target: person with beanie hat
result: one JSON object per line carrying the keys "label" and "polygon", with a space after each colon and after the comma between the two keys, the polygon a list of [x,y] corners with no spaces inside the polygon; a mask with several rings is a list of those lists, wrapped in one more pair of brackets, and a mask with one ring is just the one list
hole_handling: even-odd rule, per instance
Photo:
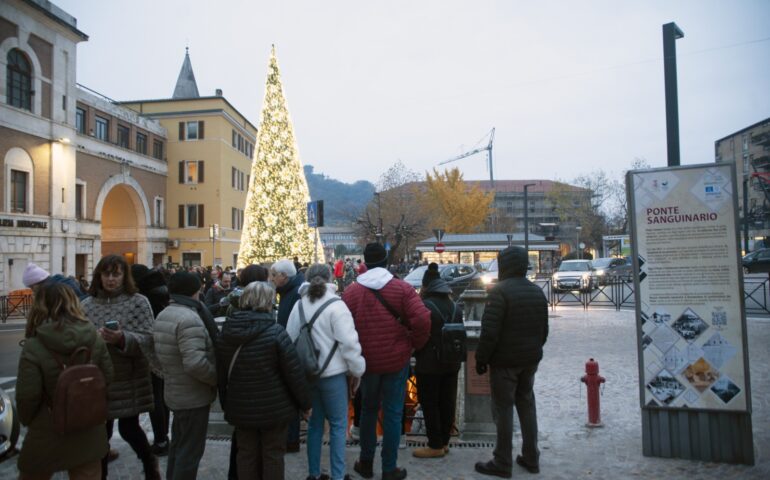
{"label": "person with beanie hat", "polygon": [[217,379],[214,347],[216,339],[208,330],[201,313],[210,313],[199,300],[201,281],[198,275],[182,271],[172,275],[169,281],[170,303],[158,316],[153,327],[153,336],[156,354],[162,368],[165,385],[164,397],[166,403],[174,413],[166,476],[167,479],[196,479],[200,460],[204,452],[209,410],[216,396]]}
{"label": "person with beanie hat", "polygon": [[438,266],[435,262],[431,262],[425,272],[422,279],[422,289],[426,289],[433,280],[437,280],[441,278]]}
{"label": "person with beanie hat", "polygon": [[443,457],[448,453],[450,434],[455,415],[458,375],[461,364],[454,362],[445,362],[440,358],[442,330],[445,323],[463,323],[462,309],[457,306],[450,296],[452,290],[445,280],[438,277],[438,265],[434,263],[435,269],[429,266],[423,277],[423,288],[419,291],[424,303],[431,313],[431,325],[430,338],[423,348],[415,352],[415,372],[418,389],[419,402],[422,408],[428,441],[428,446],[413,450],[413,456],[419,458],[432,458]]}
{"label": "person with beanie hat", "polygon": [[395,277],[386,269],[388,258],[387,251],[378,243],[369,243],[364,250],[364,260],[368,270],[357,278],[357,282],[350,285],[343,294],[343,299],[352,314],[366,364],[366,369],[360,384],[362,407],[361,417],[359,422],[361,450],[359,458],[355,463],[354,470],[365,478],[373,478],[373,465],[376,446],[376,426],[379,406],[383,406],[382,478],[386,480],[399,480],[407,477],[406,470],[397,466],[397,458],[402,426],[402,418],[406,383],[412,351],[421,349],[428,340],[430,333],[430,312],[425,306],[411,285]]}
{"label": "person with beanie hat", "polygon": [[475,470],[483,474],[511,478],[513,461],[512,453],[513,413],[514,403],[520,420],[522,439],[521,453],[515,460],[517,464],[531,473],[539,473],[539,450],[537,446],[537,422],[535,398],[533,388],[536,372],[543,355],[543,347],[548,335],[548,302],[540,287],[527,280],[528,252],[520,247],[509,247],[498,254],[499,281],[489,292],[482,320],[479,344],[475,354],[477,374],[482,375],[490,369],[491,400],[497,432],[497,440],[491,461],[475,463]]}
{"label": "person with beanie hat", "polygon": [[[164,399],[164,381],[159,366],[151,365],[151,378],[155,408],[149,414],[154,437],[151,449],[156,456],[163,456],[168,453],[169,443],[168,433],[170,417],[168,408]],[[169,305],[169,293],[165,278],[161,273],[142,264],[135,264],[130,266],[132,275],[139,292],[149,300],[155,318]]]}
{"label": "person with beanie hat", "polygon": [[80,287],[80,285],[73,279],[60,274],[52,275],[44,269],[34,263],[29,263],[26,267],[22,277],[22,281],[24,285],[35,293],[43,286],[51,282],[64,284],[73,289],[78,299],[82,301],[87,295]]}

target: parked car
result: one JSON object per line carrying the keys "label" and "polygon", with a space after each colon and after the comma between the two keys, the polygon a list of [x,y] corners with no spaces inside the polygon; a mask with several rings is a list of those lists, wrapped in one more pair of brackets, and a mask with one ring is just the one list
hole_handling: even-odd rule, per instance
{"label": "parked car", "polygon": [[[477,275],[477,271],[472,265],[466,264],[439,264],[439,271],[441,278],[447,282],[452,290],[454,298],[457,299],[469,285],[473,277]],[[415,288],[419,294],[422,284],[422,279],[427,269],[427,265],[423,265],[416,268],[403,279]]]}
{"label": "parked car", "polygon": [[[498,275],[499,271],[497,258],[490,262],[488,269],[484,272],[480,272],[471,282],[471,286],[468,288],[478,290],[491,288],[498,280]],[[529,264],[526,276],[530,281],[534,281],[536,277],[533,266]]]}
{"label": "parked car", "polygon": [[592,272],[593,269],[591,260],[564,260],[561,264],[556,272],[552,275],[552,287],[555,292],[575,291],[578,290],[582,292],[590,292],[596,285]]}
{"label": "parked car", "polygon": [[609,257],[596,259],[592,261],[593,275],[596,284],[601,285],[605,285],[617,280],[631,280],[633,267],[630,257]]}
{"label": "parked car", "polygon": [[750,253],[743,257],[742,262],[744,273],[763,273],[770,272],[770,248],[764,248]]}
{"label": "parked car", "polygon": [[0,461],[13,453],[20,434],[20,426],[19,419],[12,400],[4,390],[0,387]]}

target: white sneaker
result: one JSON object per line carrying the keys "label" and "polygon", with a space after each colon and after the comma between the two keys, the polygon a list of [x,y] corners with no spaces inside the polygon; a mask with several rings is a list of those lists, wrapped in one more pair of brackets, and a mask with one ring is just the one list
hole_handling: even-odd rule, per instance
{"label": "white sneaker", "polygon": [[361,429],[357,426],[353,425],[350,430],[350,436],[351,440],[359,440],[360,430]]}
{"label": "white sneaker", "polygon": [[407,439],[405,434],[402,434],[400,438],[399,447],[399,449],[406,449],[407,445]]}

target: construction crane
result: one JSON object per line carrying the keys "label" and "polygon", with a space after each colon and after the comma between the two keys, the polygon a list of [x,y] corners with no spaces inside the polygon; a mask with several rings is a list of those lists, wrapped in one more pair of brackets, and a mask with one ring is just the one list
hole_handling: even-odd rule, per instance
{"label": "construction crane", "polygon": [[491,188],[494,189],[493,160],[493,144],[495,132],[494,126],[482,139],[489,137],[489,143],[485,146],[476,148],[461,154],[453,158],[440,162],[439,165],[443,165],[452,162],[474,155],[483,151],[487,151],[488,166]]}

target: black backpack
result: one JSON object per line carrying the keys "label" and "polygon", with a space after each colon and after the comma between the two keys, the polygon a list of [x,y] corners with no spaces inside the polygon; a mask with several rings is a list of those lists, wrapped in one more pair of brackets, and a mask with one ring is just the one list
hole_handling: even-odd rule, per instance
{"label": "black backpack", "polygon": [[456,304],[452,301],[452,311],[448,320],[441,313],[437,306],[429,300],[425,300],[424,302],[432,312],[436,312],[443,320],[440,341],[437,347],[437,352],[439,360],[443,363],[458,363],[466,361],[467,353],[467,335],[464,323],[455,321],[456,308]]}

